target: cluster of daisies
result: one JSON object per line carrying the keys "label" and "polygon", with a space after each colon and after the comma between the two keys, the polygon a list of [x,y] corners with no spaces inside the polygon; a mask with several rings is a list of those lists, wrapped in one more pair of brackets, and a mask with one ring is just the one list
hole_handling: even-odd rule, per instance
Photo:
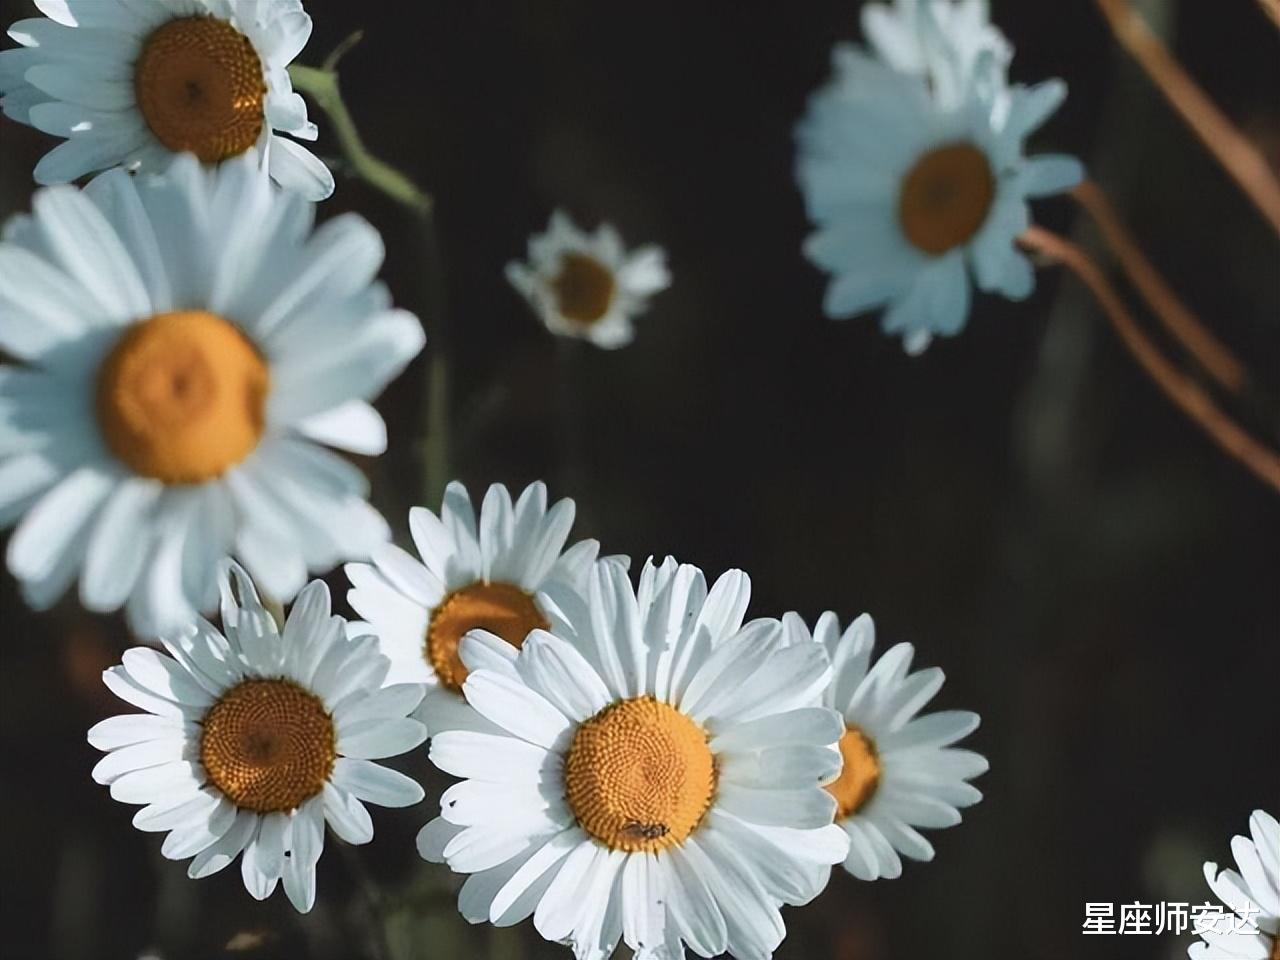
{"label": "cluster of daisies", "polygon": [[734,570],[709,583],[695,566],[649,560],[633,583],[627,558],[600,555],[595,540],[567,546],[575,512],[570,499],[549,505],[544,484],[531,484],[515,499],[498,483],[489,488],[477,514],[464,487],[450,484],[439,514],[417,507],[408,519],[416,555],[386,542],[373,548],[370,562],[348,564],[349,604],[365,620],[349,623],[334,614],[322,580],[304,588],[280,628],[242,567],[230,562],[220,571],[221,629],[203,619],[163,637],[166,653],[136,647],[105,675],[111,690],[144,712],[108,718],[89,731],[90,742],[107,753],[93,773],[119,801],[140,805],[135,826],[168,833],[161,851],[173,860],[191,858],[190,877],[208,876],[240,857],[244,885],[262,899],[280,884],[299,911],[313,906],[325,824],[349,844],[373,838],[368,803],[399,808],[424,798],[418,783],[374,761],[411,751],[430,735],[430,761],[459,780],[440,797],[440,816],[423,826],[416,843],[421,856],[465,875],[459,910],[468,921],[510,925],[531,917],[544,938],[571,945],[579,958],[607,958],[622,940],[641,957],[675,958],[687,947],[703,957],[768,958],[784,938],[781,906],[806,904],[823,892],[835,864],[866,880],[899,876],[903,859],[931,860],[935,851],[920,829],[951,827],[982,795],[968,782],[988,769],[984,757],[954,745],[979,725],[976,713],[949,711],[919,715],[944,683],[940,669],[913,670],[910,644],[895,645],[876,658],[874,625],[865,615],[843,630],[830,612],[810,627],[796,614],[746,621],[751,582]]}
{"label": "cluster of daisies", "polygon": [[[373,838],[369,804],[404,808],[424,799],[419,783],[379,762],[429,743],[432,763],[457,779],[417,838],[419,854],[465,875],[458,906],[468,921],[510,925],[531,917],[539,933],[587,958],[606,958],[623,941],[641,958],[770,957],[785,935],[780,907],[813,901],[837,864],[864,881],[891,877],[935,852],[922,830],[950,827],[982,796],[970,782],[988,769],[983,756],[957,746],[980,722],[966,710],[920,714],[944,683],[938,668],[913,670],[913,647],[899,643],[876,658],[874,626],[865,615],[843,630],[834,614],[745,620],[751,584],[739,570],[709,582],[696,566],[648,561],[633,581],[628,562],[587,539],[568,547],[575,506],[534,483],[515,498],[495,483],[476,512],[464,487],[449,485],[439,514],[417,507],[407,525],[417,556],[394,545],[360,471],[337,452],[380,455],[388,433],[371,401],[424,347],[423,329],[376,278],[385,252],[376,230],[353,214],[315,224],[315,203],[334,189],[330,171],[298,142],[318,133],[286,72],[312,28],[299,0],[34,0],[45,16],[11,26],[19,48],[0,52],[0,95],[6,115],[64,139],[38,163],[32,213],[11,218],[0,237],[0,349],[16,362],[0,365],[0,524],[13,527],[6,561],[33,607],[49,607],[74,584],[88,610],[124,610],[133,631],[164,646],[131,648],[103,679],[138,711],[101,721],[88,737],[105,755],[92,772],[117,800],[138,806],[135,827],[167,834],[160,849],[198,879],[239,861],[245,889],[260,900],[280,886],[298,911],[312,909],[326,828],[353,845]],[[1023,142],[1063,98],[1060,83],[1026,89],[1006,83],[1009,48],[978,0],[901,0],[864,8],[874,52],[840,49],[835,83],[817,96],[801,132],[800,177],[819,229],[807,250],[836,276],[826,306],[839,317],[887,303],[884,325],[914,350],[964,324],[973,274],[980,288],[1025,297],[1033,278],[1012,240],[1027,222],[1026,198],[1057,192],[1081,176],[1074,160],[1023,156]],[[660,248],[628,251],[610,226],[586,235],[560,213],[507,275],[552,331],[616,348],[632,338],[632,320],[670,280]],[[1214,887],[1233,908],[1261,911],[1256,939],[1208,944],[1195,956],[1275,957],[1277,824],[1261,812],[1234,849],[1242,874],[1209,872]],[[345,562],[356,623],[334,614],[328,587],[307,577]]]}

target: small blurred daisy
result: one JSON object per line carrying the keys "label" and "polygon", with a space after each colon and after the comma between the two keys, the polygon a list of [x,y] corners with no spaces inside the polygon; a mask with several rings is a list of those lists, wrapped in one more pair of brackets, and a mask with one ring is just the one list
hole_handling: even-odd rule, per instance
{"label": "small blurred daisy", "polygon": [[7,116],[67,140],[41,159],[34,172],[37,183],[69,183],[85,174],[117,166],[162,172],[176,153],[192,152],[208,165],[257,149],[275,181],[316,201],[331,195],[335,183],[329,170],[311,152],[274,131],[311,141],[318,135],[301,97],[293,92],[286,68],[307,43],[313,24],[298,0],[34,0],[46,17],[18,21],[8,33],[22,48],[0,52],[0,97]]}
{"label": "small blurred daisy", "polygon": [[563,604],[567,595],[582,594],[600,546],[596,540],[582,540],[566,551],[565,546],[576,513],[573,499],[562,499],[548,509],[545,483],[529,484],[514,505],[504,484],[491,484],[482,503],[478,525],[466,487],[455,481],[448,485],[439,517],[423,506],[411,509],[408,524],[421,561],[389,542],[373,549],[373,564],[353,563],[345,568],[353,586],[347,596],[352,607],[379,637],[384,654],[392,661],[392,680],[425,683],[428,690],[420,715],[433,733],[437,727],[454,727],[468,717],[486,727],[485,721],[466,708],[460,691],[468,673],[458,654],[461,638],[472,629],[485,629],[518,649],[531,631],[550,625],[538,596],[541,592]]}
{"label": "small blurred daisy", "polygon": [[979,715],[966,711],[948,711],[916,716],[941,688],[945,677],[938,667],[909,673],[914,648],[905,642],[892,647],[872,666],[874,624],[867,614],[857,618],[842,635],[834,612],[821,615],[811,636],[801,617],[791,612],[783,617],[784,641],[790,646],[809,644],[814,639],[829,653],[834,674],[822,702],[843,714],[843,733],[838,746],[843,759],[841,774],[826,788],[837,801],[836,822],[849,835],[850,847],[845,869],[859,879],[897,878],[903,869],[899,854],[921,861],[933,860],[934,848],[915,828],[946,828],[960,823],[960,809],[981,801],[983,795],[966,781],[987,771],[989,762],[976,752],[950,747],[979,726]]}
{"label": "small blurred daisy", "polygon": [[527,299],[548,330],[557,335],[586,339],[599,347],[612,350],[630,343],[634,336],[632,319],[647,310],[649,297],[671,285],[663,249],[650,244],[628,255],[616,230],[609,224],[600,225],[593,237],[575,226],[561,210],[552,215],[547,233],[529,239],[527,264],[512,261],[505,270],[509,282]]}
{"label": "small blurred daisy", "polygon": [[187,874],[194,879],[214,874],[240,855],[244,886],[256,899],[265,899],[282,880],[288,898],[299,911],[310,911],[315,899],[315,868],[323,848],[325,822],[342,840],[359,845],[371,841],[374,830],[364,802],[396,808],[421,801],[424,791],[414,780],[370,760],[402,754],[423,742],[426,728],[408,716],[424,692],[418,684],[382,686],[389,667],[372,637],[347,639],[343,618],[331,616],[329,592],[321,580],[302,590],[281,632],[240,567],[220,575],[224,634],[203,620],[164,641],[171,657],[146,647],[126,651],[122,664],[103,673],[106,684],[116,695],[147,712],[107,718],[88,731],[89,743],[107,753],[92,772],[119,802],[145,805],[132,820],[141,831],[169,832],[160,850],[169,859],[193,858]]}
{"label": "small blurred daisy", "polygon": [[831,318],[846,318],[887,304],[881,324],[885,333],[901,336],[909,353],[923,352],[935,335],[952,336],[965,327],[971,304],[971,285],[1020,301],[1034,289],[1033,266],[1014,244],[1030,222],[1028,199],[1060,193],[1079,182],[1084,174],[1079,161],[1063,155],[1024,156],[1024,139],[1045,122],[1065,97],[1065,85],[1057,81],[1009,89],[1007,115],[997,123],[989,102],[973,90],[955,110],[935,102],[924,79],[898,72],[848,46],[835,50],[836,79],[812,98],[808,115],[798,128],[799,153],[797,172],[810,216],[819,228],[805,243],[806,256],[833,275],[823,307]]}
{"label": "small blurred daisy", "polygon": [[894,0],[890,3],[868,3],[861,10],[863,32],[874,52],[894,70],[928,79],[934,98],[945,107],[958,107],[975,84],[979,84],[993,100],[999,98],[1007,81],[1007,70],[1013,54],[1012,46],[1002,32],[991,22],[988,0]]}
{"label": "small blurred daisy", "polygon": [[111,611],[125,605],[134,632],[149,637],[182,627],[216,605],[215,568],[220,559],[235,554],[275,599],[289,600],[313,571],[364,556],[390,534],[384,520],[365,500],[367,481],[359,470],[317,443],[373,455],[386,448],[385,425],[368,402],[420,351],[424,336],[416,317],[390,308],[387,290],[373,279],[384,255],[380,238],[368,223],[350,214],[311,231],[315,208],[296,194],[275,191],[251,155],[207,171],[186,155],[163,178],[108,171],[82,190],[61,185],[36,192],[33,215],[12,218],[0,239],[0,348],[26,365],[0,365],[0,526],[18,525],[8,545],[8,565],[33,607],[49,607],[79,575],[81,600],[90,610]]}
{"label": "small blurred daisy", "polygon": [[1189,955],[1195,960],[1280,960],[1280,822],[1263,810],[1255,810],[1250,819],[1251,839],[1236,835],[1232,841],[1232,849],[1239,872],[1229,869],[1219,872],[1217,863],[1209,862],[1204,865],[1205,877],[1213,891],[1234,915],[1227,923],[1200,934],[1204,941],[1190,946]]}
{"label": "small blurred daisy", "polygon": [[777,620],[741,625],[750,582],[737,570],[721,577],[709,592],[701,571],[671,562],[646,565],[636,592],[619,565],[600,563],[592,570],[588,601],[550,612],[551,630],[533,632],[520,650],[480,631],[463,639],[463,657],[471,670],[463,689],[469,703],[495,726],[492,734],[470,730],[435,732],[430,754],[437,767],[464,779],[441,798],[442,817],[425,826],[417,841],[423,858],[471,875],[461,889],[459,908],[468,921],[511,925],[533,914],[536,929],[549,940],[571,944],[580,960],[610,957],[621,938],[640,958],[681,957],[685,945],[702,957],[768,958],[786,934],[778,905],[807,903],[821,891],[832,864],[845,859],[848,839],[832,822],[836,800],[820,786],[835,777],[840,761],[833,747],[843,728],[835,712],[814,705],[831,676],[825,653],[813,643],[784,651]]}

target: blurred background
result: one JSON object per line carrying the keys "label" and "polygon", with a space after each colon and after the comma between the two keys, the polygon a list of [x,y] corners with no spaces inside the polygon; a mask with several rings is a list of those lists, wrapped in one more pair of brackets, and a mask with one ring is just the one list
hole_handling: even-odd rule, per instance
{"label": "blurred background", "polygon": [[[341,65],[346,98],[370,147],[434,194],[443,285],[429,289],[431,244],[411,216],[342,174],[322,217],[356,209],[379,226],[389,247],[384,279],[428,329],[428,350],[379,401],[391,429],[391,453],[369,464],[375,500],[403,538],[405,511],[449,478],[426,476],[427,356],[449,353],[453,473],[479,497],[487,483],[543,480],[579,505],[576,532],[636,558],[671,553],[714,574],[735,565],[753,576],[752,615],[872,612],[884,646],[905,639],[949,677],[935,707],[979,710],[984,724],[968,743],[991,759],[984,800],[953,830],[931,834],[939,855],[893,882],[860,883],[840,872],[816,904],[789,912],[780,960],[1161,959],[1184,956],[1189,937],[1082,937],[1084,902],[1206,901],[1201,861],[1230,862],[1229,842],[1259,805],[1279,813],[1280,499],[1222,454],[1155,392],[1071,277],[1046,269],[1029,304],[980,298],[965,334],[911,360],[868,319],[831,323],[819,313],[824,280],[799,253],[807,227],[792,176],[792,129],[810,91],[826,79],[832,43],[858,38],[858,3],[822,0],[785,8],[775,2],[606,4],[577,0],[405,4],[306,0],[316,31],[301,61],[314,64],[356,28],[366,36]],[[70,598],[49,615],[32,615],[7,573],[0,575],[0,954],[5,960],[567,958],[525,924],[511,931],[467,927],[453,905],[460,878],[417,860],[412,841],[443,785],[419,752],[396,763],[430,784],[420,807],[377,813],[374,843],[353,851],[329,836],[314,913],[299,918],[280,894],[260,905],[245,895],[237,868],[193,883],[88,775],[96,756],[83,737],[90,724],[121,709],[98,678],[130,642],[121,620],[85,615]],[[1093,4],[994,1],[995,20],[1015,43],[1014,79],[1067,78],[1072,96],[1034,145],[1084,157],[1174,285],[1273,390],[1280,389],[1280,253],[1274,237],[1108,35]],[[558,205],[589,226],[611,219],[629,242],[666,246],[675,278],[621,352],[552,340],[501,275]],[[1280,158],[1280,36],[1252,0],[1166,2],[1144,7],[1188,68],[1273,160]],[[53,140],[0,119],[0,216],[29,209],[32,166]],[[1070,232],[1079,218],[1069,200],[1040,205],[1040,222]],[[29,0],[0,0],[0,23],[36,14]],[[320,115],[322,156],[337,154]],[[1265,410],[1250,422],[1277,439]]]}

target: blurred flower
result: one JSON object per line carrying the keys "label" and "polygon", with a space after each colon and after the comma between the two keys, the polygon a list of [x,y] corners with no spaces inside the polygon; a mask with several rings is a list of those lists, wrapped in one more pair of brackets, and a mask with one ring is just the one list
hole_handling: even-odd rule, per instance
{"label": "blurred flower", "polygon": [[588,539],[564,549],[575,516],[575,501],[565,498],[548,509],[545,483],[529,484],[514,505],[504,484],[491,485],[482,503],[479,526],[466,488],[455,480],[446,489],[440,517],[422,506],[411,509],[408,526],[422,562],[392,544],[382,544],[373,550],[373,564],[350,564],[345,568],[353,586],[347,596],[352,607],[377,634],[384,654],[392,661],[392,680],[426,683],[427,693],[420,715],[431,732],[468,721],[488,726],[467,707],[460,691],[468,671],[457,654],[461,638],[472,629],[485,629],[518,649],[532,630],[549,626],[541,593],[560,605],[569,602],[564,595],[584,595],[590,568],[598,556],[599,542]]}
{"label": "blurred flower", "polygon": [[606,958],[622,938],[641,958],[680,957],[685,944],[700,956],[768,957],[786,935],[778,905],[807,903],[821,891],[832,864],[846,857],[848,840],[832,822],[836,802],[819,785],[835,776],[839,761],[832,747],[843,730],[836,714],[813,704],[831,676],[825,655],[815,644],[783,651],[777,620],[741,624],[751,590],[746,575],[732,570],[708,590],[701,570],[668,561],[644,566],[637,592],[616,563],[594,566],[588,600],[550,611],[551,630],[534,632],[520,650],[480,631],[464,638],[461,653],[471,671],[463,689],[469,703],[493,725],[493,732],[437,731],[430,757],[444,771],[466,779],[443,794],[442,817],[425,826],[417,841],[423,857],[469,874],[458,903],[468,921],[510,925],[530,916],[545,939],[572,944],[578,958]]}
{"label": "blurred flower", "polygon": [[585,339],[602,348],[613,349],[630,343],[634,335],[632,319],[647,309],[649,297],[671,285],[663,249],[650,244],[628,255],[616,230],[609,224],[600,225],[593,237],[576,227],[562,211],[555,211],[547,232],[529,239],[527,264],[512,261],[506,268],[507,279],[527,299],[546,327],[554,334]]}
{"label": "blurred flower", "polygon": [[344,620],[331,614],[328,587],[316,580],[300,593],[281,634],[244,571],[233,565],[219,576],[224,634],[203,620],[164,641],[171,657],[149,648],[133,648],[103,678],[114,694],[147,712],[107,718],[88,731],[89,743],[107,753],[92,772],[120,803],[145,804],[132,821],[141,831],[168,831],[161,853],[172,860],[194,857],[187,873],[194,879],[217,873],[243,852],[242,875],[246,889],[257,899],[266,899],[282,879],[288,898],[299,911],[310,911],[315,899],[315,868],[323,848],[325,822],[342,840],[359,845],[372,840],[373,826],[363,801],[391,807],[409,806],[423,798],[422,788],[408,777],[370,761],[403,753],[424,741],[425,727],[406,716],[421,701],[422,688],[414,683],[382,687],[389,666],[372,637],[347,639]]}
{"label": "blurred flower", "polygon": [[836,79],[812,98],[808,115],[798,127],[799,154],[797,172],[809,214],[819,228],[805,243],[805,253],[816,265],[834,274],[823,305],[828,316],[843,319],[887,304],[881,323],[885,333],[902,336],[908,353],[920,353],[935,335],[954,335],[966,325],[971,301],[970,269],[979,288],[1019,301],[1034,290],[1034,270],[1014,242],[1030,223],[1028,199],[1058,193],[1079,182],[1084,172],[1075,158],[1053,155],[1025,157],[1024,139],[1045,122],[1065,97],[1066,86],[1058,81],[1009,88],[1007,115],[997,121],[990,104],[973,91],[953,110],[935,101],[925,80],[898,72],[846,45],[835,50]]}
{"label": "blurred flower", "polygon": [[944,828],[960,823],[959,809],[980,802],[982,794],[965,781],[988,771],[988,760],[975,752],[950,747],[979,726],[979,715],[966,711],[944,711],[919,717],[915,715],[937,694],[945,679],[938,667],[909,673],[914,648],[905,642],[889,649],[872,667],[871,660],[875,640],[873,619],[863,614],[842,633],[834,612],[820,616],[812,635],[800,617],[791,612],[783,617],[784,635],[789,646],[805,645],[815,640],[829,653],[834,674],[822,702],[843,714],[843,733],[838,746],[844,762],[839,778],[826,787],[837,802],[836,821],[851,839],[845,870],[862,880],[899,877],[902,867],[899,854],[921,861],[933,860],[934,848],[915,828]]}
{"label": "blurred flower", "polygon": [[928,79],[934,98],[945,107],[959,107],[970,92],[980,91],[993,101],[1007,98],[1007,69],[1013,54],[1012,46],[1002,32],[990,21],[989,3],[985,0],[895,0],[891,3],[869,3],[861,11],[863,31],[874,52],[894,70]]}
{"label": "blurred flower", "polygon": [[1196,960],[1277,960],[1280,956],[1280,822],[1263,810],[1255,810],[1250,819],[1251,839],[1236,835],[1232,841],[1232,850],[1239,872],[1229,869],[1218,871],[1217,863],[1209,862],[1204,865],[1205,877],[1215,894],[1235,915],[1229,925],[1219,924],[1215,930],[1201,933],[1203,941],[1190,946],[1189,955]]}
{"label": "blurred flower", "polygon": [[298,0],[34,0],[46,17],[18,21],[7,32],[22,48],[0,52],[0,96],[7,116],[67,140],[41,159],[33,174],[40,184],[62,183],[114,166],[162,172],[176,153],[193,152],[205,163],[217,163],[257,148],[275,181],[316,201],[333,192],[333,175],[312,153],[274,130],[305,140],[317,139],[302,98],[293,91],[286,68],[307,43],[313,24]]}
{"label": "blurred flower", "polygon": [[93,611],[126,608],[134,632],[151,637],[181,627],[216,605],[215,565],[229,553],[238,556],[275,599],[289,600],[304,583],[308,572],[365,555],[390,534],[381,516],[364,501],[368,483],[360,471],[315,441],[370,455],[385,449],[385,426],[368,402],[422,348],[423,334],[416,317],[390,308],[388,292],[373,279],[384,253],[377,231],[355,215],[338,217],[311,233],[315,207],[297,195],[274,190],[251,155],[206,172],[190,157],[179,158],[165,178],[107,172],[81,191],[65,185],[36,192],[33,215],[12,218],[0,243],[0,347],[27,365],[0,367],[0,524],[18,526],[8,545],[8,565],[33,607],[49,607],[80,574],[80,599]]}

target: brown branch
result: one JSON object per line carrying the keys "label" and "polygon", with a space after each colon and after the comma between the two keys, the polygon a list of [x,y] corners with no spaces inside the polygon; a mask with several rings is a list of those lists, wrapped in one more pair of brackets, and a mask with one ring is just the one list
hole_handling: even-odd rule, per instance
{"label": "brown branch", "polygon": [[1247,369],[1214,334],[1203,324],[1170,287],[1133,238],[1104,192],[1095,182],[1085,180],[1072,191],[1073,196],[1092,217],[1104,239],[1124,271],[1157,318],[1173,337],[1187,349],[1222,387],[1234,394],[1242,392],[1248,380]]}
{"label": "brown branch", "polygon": [[[1237,129],[1172,55],[1143,19],[1133,11],[1128,0],[1096,0],[1118,41],[1127,49],[1207,148],[1246,194],[1262,215],[1280,232],[1280,186],[1261,152]],[[1265,0],[1270,7],[1279,0]]]}
{"label": "brown branch", "polygon": [[1193,380],[1171,363],[1145,335],[1117,292],[1095,261],[1077,245],[1043,228],[1032,226],[1019,239],[1024,246],[1066,266],[1083,282],[1093,295],[1125,347],[1167,398],[1203,430],[1218,446],[1278,492],[1280,492],[1280,456],[1257,441],[1217,407],[1210,396]]}
{"label": "brown branch", "polygon": [[1280,27],[1280,0],[1258,0],[1264,12],[1268,14],[1278,27]]}

